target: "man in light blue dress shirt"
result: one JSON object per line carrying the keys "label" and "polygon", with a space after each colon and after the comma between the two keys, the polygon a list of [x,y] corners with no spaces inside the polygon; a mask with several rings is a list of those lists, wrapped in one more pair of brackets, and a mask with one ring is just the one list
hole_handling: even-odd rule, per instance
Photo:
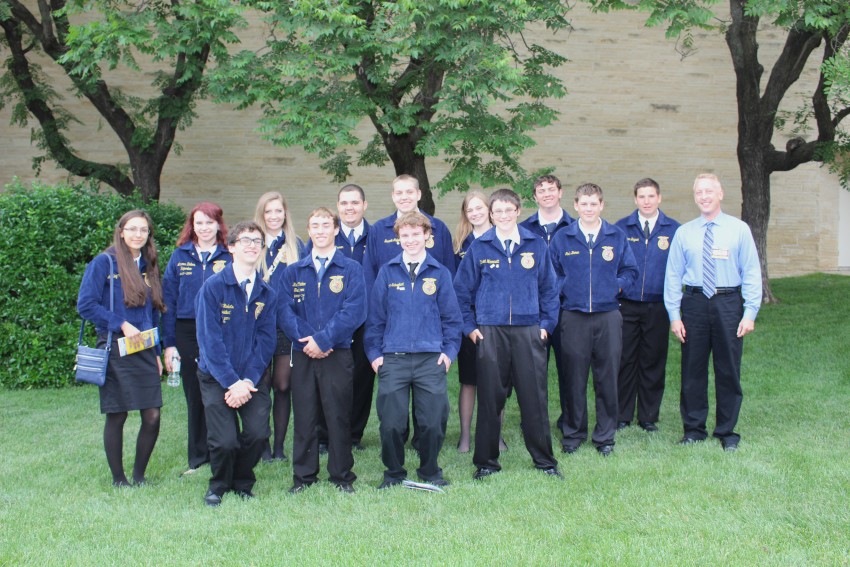
{"label": "man in light blue dress shirt", "polygon": [[724,194],[719,180],[714,174],[699,174],[694,182],[694,199],[701,213],[700,217],[681,226],[673,238],[666,269],[664,299],[671,323],[671,331],[682,344],[680,409],[683,421],[684,435],[680,443],[686,445],[705,440],[707,436],[706,422],[708,414],[708,358],[712,354],[715,376],[716,404],[716,422],[713,436],[719,439],[724,450],[735,451],[741,436],[734,431],[740,411],[742,396],[740,369],[744,336],[754,330],[756,317],[762,300],[762,286],[760,264],[754,240],[747,224],[720,211]]}

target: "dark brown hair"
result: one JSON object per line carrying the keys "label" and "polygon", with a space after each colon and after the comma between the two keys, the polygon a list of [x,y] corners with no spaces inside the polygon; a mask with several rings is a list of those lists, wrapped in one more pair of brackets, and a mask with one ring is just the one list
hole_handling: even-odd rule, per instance
{"label": "dark brown hair", "polygon": [[[160,271],[158,265],[158,254],[154,241],[154,227],[150,216],[145,210],[133,210],[124,214],[116,224],[113,236],[113,248],[116,259],[125,305],[129,307],[139,307],[145,305],[149,291],[153,307],[162,312],[166,312],[166,307],[163,300]],[[149,231],[147,239],[140,252],[146,263],[146,273],[143,277],[136,265],[132,253],[125,243],[122,234],[125,225],[133,218],[143,218],[147,223]]]}

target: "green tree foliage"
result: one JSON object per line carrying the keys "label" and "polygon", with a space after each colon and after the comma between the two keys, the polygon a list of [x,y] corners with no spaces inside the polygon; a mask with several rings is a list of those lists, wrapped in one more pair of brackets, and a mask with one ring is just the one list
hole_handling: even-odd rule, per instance
{"label": "green tree foliage", "polygon": [[[0,53],[5,53],[5,73],[0,80],[0,107],[11,105],[13,124],[26,128],[33,117],[39,125],[33,129],[34,142],[44,153],[33,161],[36,171],[48,159],[75,175],[105,183],[126,196],[138,190],[147,201],[159,199],[161,171],[175,143],[176,131],[190,125],[196,100],[204,94],[204,71],[210,59],[227,58],[227,44],[237,41],[232,29],[244,25],[239,5],[225,0],[139,0],[135,2],[115,2],[111,0],[40,0],[25,3],[18,0],[0,0]],[[111,129],[127,156],[127,163],[102,163],[88,159],[69,142],[68,127],[78,119],[61,106],[61,97],[42,65],[69,77],[76,97],[85,99]],[[152,76],[150,96],[146,98],[139,92],[125,92],[109,73],[118,68],[135,72],[140,77]]]}
{"label": "green tree foliage", "polygon": [[[846,188],[850,182],[850,138],[842,123],[850,113],[850,48],[846,42],[850,33],[850,3],[845,0],[729,0],[729,14],[723,14],[715,6],[718,0],[587,0],[596,10],[637,9],[649,12],[647,25],[667,25],[667,36],[680,39],[685,50],[693,48],[692,28],[715,29],[724,33],[736,77],[738,120],[737,154],[742,183],[742,218],[751,226],[761,260],[765,302],[775,301],[768,278],[767,247],[767,231],[770,214],[770,177],[773,172],[789,171],[804,163],[821,162],[838,175]],[[779,107],[799,78],[812,56],[819,65],[819,79],[809,96],[795,112],[782,112]],[[765,68],[759,54],[758,37],[763,32],[774,33],[778,30],[785,34],[785,43],[779,56],[773,61],[765,82],[763,76]],[[776,148],[773,142],[777,127],[789,137],[784,148]]]}
{"label": "green tree foliage", "polygon": [[[9,388],[29,388],[67,385],[74,382],[73,367],[80,322],[76,309],[76,299],[85,266],[93,257],[111,245],[114,226],[122,214],[136,208],[145,208],[152,216],[160,258],[160,265],[163,270],[185,218],[185,212],[177,206],[145,203],[139,193],[124,198],[113,193],[105,194],[81,187],[33,185],[30,189],[15,182],[0,195],[0,338],[0,385]],[[94,345],[93,328],[88,325],[90,333],[88,345]]]}
{"label": "green tree foliage", "polygon": [[[556,0],[402,0],[394,2],[342,0],[332,3],[315,0],[272,2],[244,1],[262,13],[269,29],[263,51],[243,51],[215,73],[214,85],[219,98],[235,103],[241,108],[257,104],[262,110],[261,133],[278,146],[300,146],[326,160],[322,166],[337,182],[348,178],[355,151],[357,166],[382,165],[390,158],[397,174],[408,173],[417,177],[423,190],[422,208],[433,213],[433,203],[424,159],[440,156],[451,168],[437,185],[442,191],[465,190],[472,184],[487,186],[498,184],[524,185],[530,175],[518,164],[522,152],[535,144],[528,133],[553,121],[557,113],[545,104],[547,99],[564,97],[564,85],[549,71],[563,64],[566,59],[534,42],[536,37],[567,27],[566,4]],[[369,140],[362,140],[356,128],[367,116],[376,133]]]}

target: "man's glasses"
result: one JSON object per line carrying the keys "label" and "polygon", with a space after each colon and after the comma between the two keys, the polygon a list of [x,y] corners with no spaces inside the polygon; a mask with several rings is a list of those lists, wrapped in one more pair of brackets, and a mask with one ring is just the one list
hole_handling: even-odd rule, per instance
{"label": "man's glasses", "polygon": [[242,237],[235,240],[243,246],[247,247],[252,245],[262,247],[263,243],[263,239],[257,238]]}
{"label": "man's glasses", "polygon": [[512,208],[500,209],[493,209],[491,212],[494,217],[511,216],[517,212],[516,208],[510,207]]}

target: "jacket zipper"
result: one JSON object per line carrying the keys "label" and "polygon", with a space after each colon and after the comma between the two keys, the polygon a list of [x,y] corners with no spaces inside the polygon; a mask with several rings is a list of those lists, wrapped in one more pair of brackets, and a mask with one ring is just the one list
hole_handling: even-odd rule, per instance
{"label": "jacket zipper", "polygon": [[641,293],[641,301],[644,301],[644,297],[646,274],[647,270],[646,269],[648,260],[649,248],[649,240],[651,239],[646,239],[645,242],[646,248],[644,258],[644,267],[642,280]]}
{"label": "jacket zipper", "polygon": [[589,301],[589,312],[593,313],[592,298],[592,263],[593,247],[589,247],[589,290],[590,294]]}

